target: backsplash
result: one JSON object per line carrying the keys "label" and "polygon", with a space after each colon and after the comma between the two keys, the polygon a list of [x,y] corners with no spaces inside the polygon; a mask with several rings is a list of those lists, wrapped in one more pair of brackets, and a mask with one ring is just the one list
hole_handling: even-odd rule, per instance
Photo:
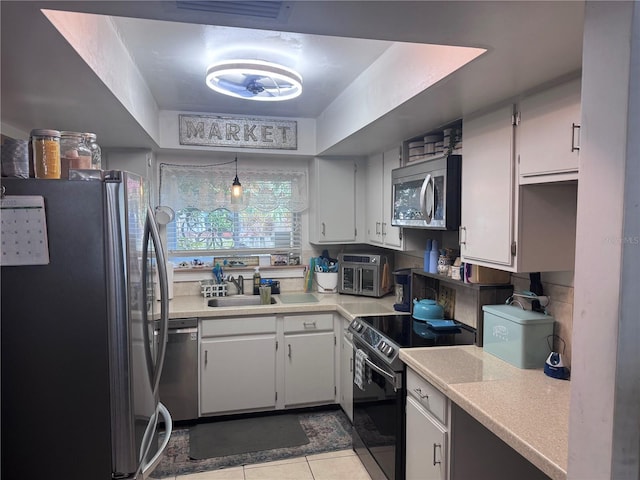
{"label": "backsplash", "polygon": [[[555,338],[553,349],[563,354],[564,363],[570,366],[571,362],[573,319],[573,298],[574,294],[573,279],[573,272],[542,272],[541,277],[544,294],[550,298],[550,302],[546,309],[549,315],[553,316],[555,320],[554,333],[563,339],[566,345],[564,352],[562,350],[562,344]],[[512,282],[515,291],[530,290],[530,282],[528,273],[512,274]],[[526,301],[522,303],[529,309],[531,305]]]}
{"label": "backsplash", "polygon": [[[573,272],[542,272],[541,277],[544,293],[551,299],[546,311],[555,318],[554,334],[562,338],[566,345],[563,353],[561,343],[558,339],[554,339],[554,350],[564,354],[563,360],[569,367],[571,363],[573,318],[573,297],[574,293],[573,280]],[[395,253],[395,268],[423,268],[423,260],[420,252],[410,253]],[[511,282],[516,292],[530,290],[530,285],[529,273],[520,273],[511,275]],[[523,305],[530,310],[530,303],[525,301]]]}

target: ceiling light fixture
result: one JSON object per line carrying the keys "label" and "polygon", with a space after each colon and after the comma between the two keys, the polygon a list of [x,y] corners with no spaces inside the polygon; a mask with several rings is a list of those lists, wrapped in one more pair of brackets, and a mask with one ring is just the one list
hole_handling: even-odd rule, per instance
{"label": "ceiling light fixture", "polygon": [[241,204],[243,199],[243,193],[242,186],[238,178],[237,169],[237,155],[234,160],[235,162],[236,172],[231,191],[231,204]]}
{"label": "ceiling light fixture", "polygon": [[281,101],[296,98],[302,93],[302,77],[292,69],[273,63],[257,60],[231,60],[217,63],[208,67],[206,74],[206,83],[208,87],[217,92],[234,97],[259,101]]}

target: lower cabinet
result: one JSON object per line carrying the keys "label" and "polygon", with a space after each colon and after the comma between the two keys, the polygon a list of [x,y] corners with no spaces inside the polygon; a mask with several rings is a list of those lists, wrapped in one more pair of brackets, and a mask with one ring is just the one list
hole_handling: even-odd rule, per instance
{"label": "lower cabinet", "polygon": [[406,425],[406,480],[448,480],[448,409],[449,401],[446,396],[410,369],[407,370]]}
{"label": "lower cabinet", "polygon": [[237,317],[222,319],[202,319],[200,325],[199,364],[199,416],[206,416],[282,409],[291,407],[337,403],[336,372],[337,352],[333,313],[317,314]]}
{"label": "lower cabinet", "polygon": [[340,381],[341,383],[340,404],[343,410],[351,422],[353,422],[353,389],[354,367],[354,361],[353,344],[343,335],[341,347],[341,356],[340,367],[341,377]]}
{"label": "lower cabinet", "polygon": [[334,331],[333,314],[317,314],[315,315],[297,315],[284,317],[285,362],[284,364],[285,406],[300,405],[325,402],[330,403],[335,402],[336,398],[335,363],[336,339]]}
{"label": "lower cabinet", "polygon": [[275,387],[276,383],[276,338],[274,334],[213,339],[203,339],[201,346],[201,382],[200,409],[202,414],[219,413],[231,411],[267,409],[275,407],[276,399]]}
{"label": "lower cabinet", "polygon": [[276,405],[276,316],[262,316],[260,317],[239,317],[231,319],[206,319],[201,322],[201,337],[199,354],[200,392],[200,415],[220,414],[230,412],[254,411],[274,409]]}

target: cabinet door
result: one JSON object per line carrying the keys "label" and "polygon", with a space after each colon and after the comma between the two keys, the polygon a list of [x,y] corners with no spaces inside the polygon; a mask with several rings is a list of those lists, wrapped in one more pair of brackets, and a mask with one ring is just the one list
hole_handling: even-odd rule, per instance
{"label": "cabinet door", "polygon": [[340,367],[341,375],[341,397],[340,404],[349,419],[353,422],[353,382],[354,368],[353,345],[347,338],[343,337],[341,348],[341,363]]}
{"label": "cabinet door", "polygon": [[391,225],[392,213],[392,186],[391,171],[396,168],[400,167],[400,153],[398,148],[394,148],[384,153],[383,163],[382,204],[382,234],[384,246],[401,249],[403,245],[402,238],[402,231],[400,227],[395,227]]}
{"label": "cabinet door", "polygon": [[[519,167],[520,183],[543,182],[547,180],[545,176],[578,171],[579,151],[576,147],[579,139],[579,129],[573,127],[580,124],[581,104],[581,80],[577,79],[560,85],[525,98],[519,104],[520,117],[517,148],[519,156]],[[536,179],[531,177],[544,176]]]}
{"label": "cabinet door", "polygon": [[406,480],[444,480],[448,478],[447,471],[447,431],[436,421],[430,417],[414,399],[409,396],[406,399]]}
{"label": "cabinet door", "polygon": [[352,160],[324,159],[316,158],[314,174],[316,206],[316,216],[309,221],[315,222],[315,241],[319,243],[352,242],[356,240],[356,216],[355,212],[356,204],[356,166]]}
{"label": "cabinet door", "polygon": [[275,334],[263,335],[203,339],[201,343],[200,360],[200,414],[209,414],[236,411],[271,408],[275,408],[276,362],[276,347]]}
{"label": "cabinet door", "polygon": [[373,244],[381,245],[383,241],[382,209],[383,205],[383,154],[377,154],[369,157],[367,164],[366,201],[366,230],[368,243]]}
{"label": "cabinet door", "polygon": [[291,334],[285,335],[285,406],[294,405],[326,402],[335,403],[335,336],[333,331],[330,332]]}
{"label": "cabinet door", "polygon": [[514,233],[514,165],[513,158],[514,146],[513,137],[512,104],[492,112],[464,120],[463,131],[464,153],[462,167],[461,225],[460,238],[462,260],[473,262],[477,260],[491,263],[505,267],[511,267],[513,262],[511,251]]}

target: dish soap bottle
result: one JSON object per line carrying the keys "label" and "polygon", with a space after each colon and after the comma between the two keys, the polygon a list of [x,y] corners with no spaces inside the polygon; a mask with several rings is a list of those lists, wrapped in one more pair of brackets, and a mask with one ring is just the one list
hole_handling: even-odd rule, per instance
{"label": "dish soap bottle", "polygon": [[259,294],[259,289],[261,281],[261,276],[259,272],[259,267],[255,267],[255,271],[253,277],[253,292],[254,296]]}

